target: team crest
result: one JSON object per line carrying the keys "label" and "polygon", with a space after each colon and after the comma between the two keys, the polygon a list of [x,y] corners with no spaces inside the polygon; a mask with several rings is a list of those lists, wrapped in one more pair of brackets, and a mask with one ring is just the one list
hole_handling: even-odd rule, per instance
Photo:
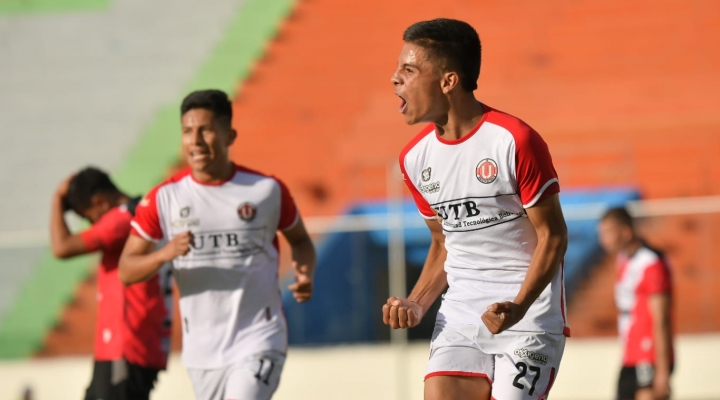
{"label": "team crest", "polygon": [[255,205],[247,202],[240,205],[237,210],[238,216],[244,221],[248,222],[252,221],[255,217],[257,212]]}
{"label": "team crest", "polygon": [[190,214],[191,209],[190,208],[188,205],[180,210],[180,217],[183,218],[187,218]]}
{"label": "team crest", "polygon": [[482,183],[487,184],[494,182],[496,180],[498,173],[498,167],[496,162],[490,158],[486,158],[479,162],[476,168],[476,176],[478,180]]}
{"label": "team crest", "polygon": [[431,176],[431,167],[427,167],[429,168],[423,169],[421,175],[422,181],[426,182],[430,180]]}

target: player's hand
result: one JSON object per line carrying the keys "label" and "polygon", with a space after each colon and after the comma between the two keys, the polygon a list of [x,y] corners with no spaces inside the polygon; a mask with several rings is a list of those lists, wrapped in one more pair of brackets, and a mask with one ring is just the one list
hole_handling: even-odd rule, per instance
{"label": "player's hand", "polygon": [[410,328],[418,325],[420,322],[424,314],[423,309],[418,303],[402,298],[398,298],[393,296],[388,299],[382,310],[383,314],[383,323],[395,329],[402,328]]}
{"label": "player's hand", "polygon": [[511,302],[503,302],[501,303],[495,303],[488,307],[486,312],[482,314],[481,319],[488,329],[493,334],[497,334],[509,328],[514,325],[522,319],[526,311],[518,304]]}
{"label": "player's hand", "polygon": [[305,302],[311,299],[313,287],[312,277],[308,272],[308,266],[299,266],[297,262],[293,261],[293,268],[295,276],[295,283],[288,286],[288,289],[291,290],[296,301],[300,303]]}
{"label": "player's hand", "polygon": [[173,260],[177,257],[186,255],[190,251],[194,238],[193,234],[188,230],[177,235],[161,249],[162,253],[161,254],[164,262],[168,262]]}
{"label": "player's hand", "polygon": [[670,394],[670,377],[668,373],[664,372],[660,372],[656,370],[655,376],[653,380],[653,388],[654,398],[658,400],[664,400],[669,398]]}
{"label": "player's hand", "polygon": [[75,174],[72,174],[63,180],[56,190],[55,195],[62,199],[66,197],[69,189],[69,185],[71,181],[75,176]]}

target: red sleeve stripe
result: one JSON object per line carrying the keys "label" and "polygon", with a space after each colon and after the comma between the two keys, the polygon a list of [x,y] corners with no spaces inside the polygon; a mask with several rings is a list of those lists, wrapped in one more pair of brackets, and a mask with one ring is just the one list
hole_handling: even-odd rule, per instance
{"label": "red sleeve stripe", "polygon": [[532,199],[528,203],[523,205],[524,208],[528,208],[533,206],[534,205],[538,202],[548,187],[554,183],[558,183],[559,185],[559,182],[557,178],[553,178],[546,182],[541,188],[534,198]]}
{"label": "red sleeve stripe", "polygon": [[157,243],[161,240],[159,239],[153,238],[153,237],[145,232],[137,222],[133,220],[131,223],[131,225],[133,229],[131,232],[136,234],[146,240],[152,242]]}
{"label": "red sleeve stripe", "polygon": [[429,124],[404,147],[401,152],[399,158],[399,164],[403,177],[404,181],[411,193],[418,209],[418,210],[423,217],[427,219],[431,219],[438,218],[436,214],[415,186],[411,181],[407,173],[405,166],[405,158],[410,151],[424,138],[431,133],[435,131],[435,124]]}

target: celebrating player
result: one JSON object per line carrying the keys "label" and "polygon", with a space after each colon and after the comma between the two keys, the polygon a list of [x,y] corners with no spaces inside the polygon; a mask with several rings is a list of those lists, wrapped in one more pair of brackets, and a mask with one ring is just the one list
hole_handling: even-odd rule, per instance
{"label": "celebrating player", "polygon": [[522,121],[477,101],[473,93],[480,70],[481,48],[477,32],[467,23],[446,18],[415,23],[405,31],[397,68],[391,80],[401,101],[399,110],[408,124],[430,123],[402,150],[399,167],[420,211],[433,236],[422,274],[408,298],[391,297],[383,307],[383,321],[393,328],[407,328],[417,325],[437,297],[449,286],[438,313],[425,380],[425,400],[500,399],[545,399],[557,374],[569,330],[565,320],[562,260],[567,244],[567,232],[558,197],[559,184],[547,146],[539,134]]}
{"label": "celebrating player", "polygon": [[601,245],[608,253],[617,255],[617,268],[618,274],[615,290],[615,298],[617,307],[620,312],[618,319],[619,332],[623,343],[623,360],[618,385],[617,400],[662,400],[668,398],[670,393],[670,376],[674,360],[670,317],[671,295],[671,279],[669,267],[662,255],[644,244],[635,231],[632,218],[624,208],[614,208],[607,211],[599,223],[598,230]]}
{"label": "celebrating player", "polygon": [[[231,125],[232,108],[226,93],[216,90],[204,90],[190,93],[181,104],[182,150],[189,167],[153,189],[139,205],[132,232],[120,260],[120,278],[127,284],[144,281],[166,261],[173,261],[176,281],[180,291],[180,309],[183,326],[183,363],[189,371],[196,397],[201,400],[270,400],[278,385],[286,356],[287,335],[278,283],[278,248],[276,232],[280,230],[292,247],[296,283],[290,286],[296,301],[310,300],[315,262],[315,250],[288,190],[280,180],[233,164],[227,153],[237,134]],[[154,243],[164,238],[169,241],[165,247],[155,250]]]}
{"label": "celebrating player", "polygon": [[[62,182],[53,198],[50,223],[51,245],[54,255],[59,258],[68,258],[97,251],[103,252],[97,275],[97,297],[98,305],[94,352],[95,363],[91,383],[86,392],[85,400],[114,399],[147,400],[157,378],[159,370],[165,369],[168,355],[171,317],[169,310],[171,295],[170,277],[166,274],[156,274],[137,287],[125,288],[118,278],[118,260],[130,232],[132,217],[139,199],[131,198],[117,189],[106,173],[95,168],[86,168]],[[64,212],[69,209],[93,223],[90,228],[78,234],[71,234],[64,218]]]}

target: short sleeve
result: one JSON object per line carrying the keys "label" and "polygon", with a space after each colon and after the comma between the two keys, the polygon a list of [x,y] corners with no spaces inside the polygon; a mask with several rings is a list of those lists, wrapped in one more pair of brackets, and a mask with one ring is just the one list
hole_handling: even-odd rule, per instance
{"label": "short sleeve", "polygon": [[553,165],[550,153],[547,145],[540,135],[531,128],[527,127],[521,134],[515,135],[516,178],[518,189],[518,193],[525,208],[530,207],[560,191],[558,177]]}
{"label": "short sleeve", "polygon": [[299,218],[299,214],[294,200],[285,184],[280,179],[274,178],[280,187],[281,191],[281,195],[280,216],[277,229],[280,230],[287,230],[293,227],[297,222]]}
{"label": "short sleeve", "polygon": [[147,194],[139,203],[136,208],[135,215],[131,223],[132,227],[131,234],[141,237],[148,241],[157,242],[163,239],[163,234],[160,223],[157,200],[158,186]]}
{"label": "short sleeve", "polygon": [[661,259],[648,267],[645,271],[641,285],[641,290],[647,295],[652,295],[656,294],[669,293],[671,289],[671,285],[670,272],[667,264]]}
{"label": "short sleeve", "polygon": [[116,208],[107,213],[99,220],[88,229],[80,233],[80,236],[90,252],[99,250],[110,251],[118,250],[122,249],[130,231],[130,214],[125,211]]}
{"label": "short sleeve", "polygon": [[408,175],[405,166],[404,159],[404,155],[401,155],[399,162],[402,174],[403,180],[407,186],[411,193],[417,208],[419,212],[424,218],[429,219],[433,219],[438,217],[436,213],[429,204],[412,182],[411,178]]}

